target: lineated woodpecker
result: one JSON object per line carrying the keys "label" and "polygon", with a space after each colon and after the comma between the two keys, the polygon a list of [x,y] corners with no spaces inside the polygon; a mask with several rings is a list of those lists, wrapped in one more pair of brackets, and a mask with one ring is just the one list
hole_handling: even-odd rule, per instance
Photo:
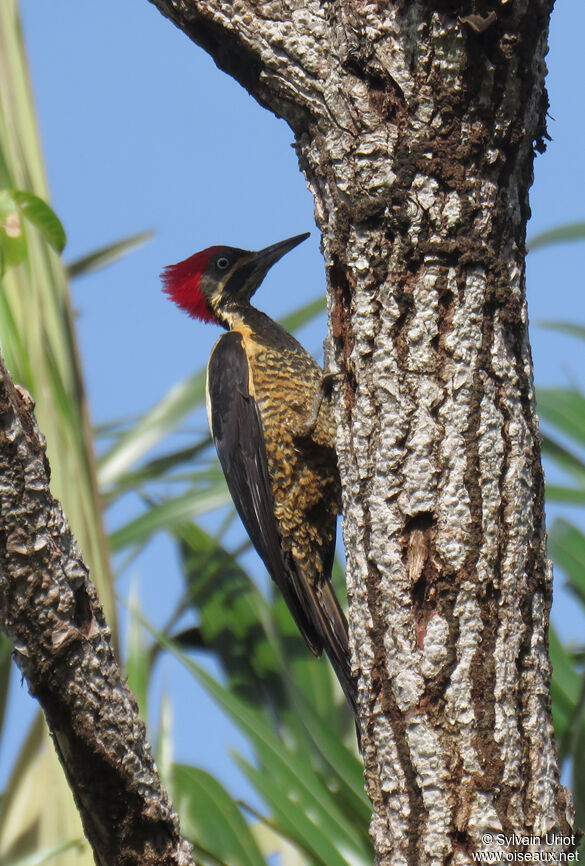
{"label": "lineated woodpecker", "polygon": [[325,650],[355,714],[355,683],[351,673],[346,620],[335,596],[330,580],[334,555],[339,488],[333,421],[328,401],[318,399],[323,383],[323,371],[293,336],[249,303],[273,263],[309,236],[307,232],[254,252],[223,246],[211,247],[163,270],[164,290],[179,307],[201,321],[218,323],[228,330],[213,347],[207,370],[207,410],[211,431],[233,501],[251,540],[279,588],[298,627],[311,651],[318,656]]}

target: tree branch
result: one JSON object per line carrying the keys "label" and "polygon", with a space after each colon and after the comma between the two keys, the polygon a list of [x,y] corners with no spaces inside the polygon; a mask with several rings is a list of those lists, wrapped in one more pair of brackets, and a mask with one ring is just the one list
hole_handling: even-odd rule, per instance
{"label": "tree branch", "polygon": [[127,687],[115,659],[101,605],[59,503],[51,495],[49,488],[50,471],[42,438],[33,415],[30,396],[16,388],[0,358],[0,615],[3,629],[10,638],[17,663],[44,712],[58,754],[79,808],[85,832],[99,866],[158,864],[188,866],[193,863],[190,844],[180,836],[178,819],[160,782],[134,696]]}
{"label": "tree branch", "polygon": [[298,137],[322,114],[325,103],[323,88],[330,79],[332,59],[325,12],[314,6],[309,11],[304,4],[278,3],[246,3],[236,4],[220,0],[150,0],[163,14],[175,23],[186,35],[210,54],[219,68],[236,79],[259,103],[287,121]]}

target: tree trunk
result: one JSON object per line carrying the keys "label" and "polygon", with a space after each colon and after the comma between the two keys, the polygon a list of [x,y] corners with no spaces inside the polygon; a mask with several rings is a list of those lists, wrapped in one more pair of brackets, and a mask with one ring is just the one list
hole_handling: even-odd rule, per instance
{"label": "tree trunk", "polygon": [[[379,864],[467,863],[480,850],[562,850],[567,842],[549,835],[570,833],[571,800],[559,781],[550,711],[547,633],[552,575],[545,548],[542,475],[525,302],[524,244],[534,149],[543,150],[547,101],[544,83],[547,32],[552,0],[502,0],[478,4],[449,2],[371,3],[225,2],[221,0],[151,0],[263,104],[290,122],[300,162],[314,196],[330,291],[330,328],[335,362],[341,374],[336,400],[353,661],[359,676],[361,726],[367,788],[373,804],[372,834]],[[534,836],[529,842],[497,836]]]}

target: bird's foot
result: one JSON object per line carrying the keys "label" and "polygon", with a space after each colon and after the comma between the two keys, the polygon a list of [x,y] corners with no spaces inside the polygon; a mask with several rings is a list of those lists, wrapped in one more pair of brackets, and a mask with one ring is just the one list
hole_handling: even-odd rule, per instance
{"label": "bird's foot", "polygon": [[317,388],[314,396],[310,414],[301,427],[299,434],[299,438],[307,438],[311,436],[316,426],[323,401],[330,398],[334,382],[339,374],[335,373],[324,373]]}

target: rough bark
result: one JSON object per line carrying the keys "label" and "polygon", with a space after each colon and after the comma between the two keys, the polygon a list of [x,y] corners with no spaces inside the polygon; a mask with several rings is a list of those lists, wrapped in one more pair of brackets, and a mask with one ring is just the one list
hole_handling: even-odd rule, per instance
{"label": "rough bark", "polygon": [[0,623],[12,642],[15,660],[27,681],[30,692],[39,701],[80,812],[84,828],[99,866],[142,864],[192,865],[191,847],[180,835],[177,817],[160,782],[134,697],[128,688],[117,665],[103,611],[60,506],[49,492],[49,470],[44,443],[34,420],[30,398],[15,388],[0,358]]}
{"label": "rough bark", "polygon": [[[373,804],[372,834],[379,864],[467,863],[490,843],[505,854],[526,849],[558,852],[567,842],[544,835],[570,832],[570,798],[560,785],[550,713],[547,635],[552,573],[546,556],[542,476],[525,303],[524,242],[534,151],[543,147],[547,101],[544,87],[546,40],[552,0],[493,0],[489,2],[346,2],[151,0],[263,104],[288,121],[295,134],[300,164],[314,195],[330,292],[330,326],[335,359],[343,379],[336,396],[340,469],[344,488],[344,531],[353,659],[360,683],[360,709],[367,788]],[[530,842],[497,842],[501,833],[537,836]]]}

